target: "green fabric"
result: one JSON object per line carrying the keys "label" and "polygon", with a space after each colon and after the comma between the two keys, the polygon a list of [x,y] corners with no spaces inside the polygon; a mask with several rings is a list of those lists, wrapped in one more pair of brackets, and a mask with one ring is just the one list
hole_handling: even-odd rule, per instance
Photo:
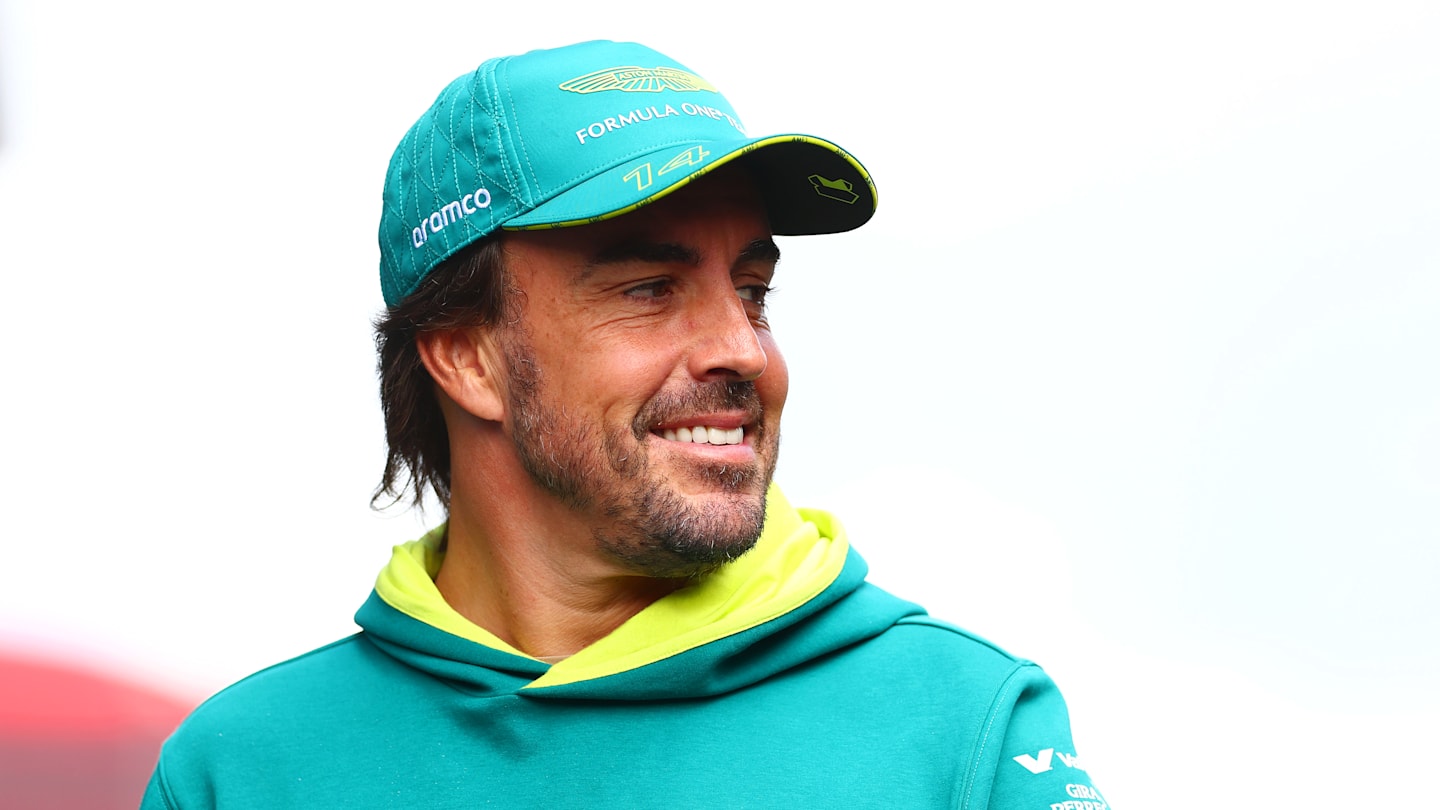
{"label": "green fabric", "polygon": [[379,235],[381,284],[386,304],[397,306],[437,264],[477,240],[498,230],[579,225],[619,215],[659,198],[733,160],[746,161],[767,204],[774,233],[789,235],[832,233],[861,227],[873,215],[877,200],[873,180],[858,161],[834,143],[806,135],[748,136],[732,106],[712,84],[671,58],[638,44],[595,41],[489,60],[451,83],[409,130],[393,154],[386,178]]}
{"label": "green fabric", "polygon": [[[645,666],[784,617],[828,589],[843,571],[848,547],[844,529],[834,517],[820,510],[794,508],[777,485],[767,489],[765,528],[755,547],[741,558],[645,607],[609,634],[553,666],[526,688],[539,689],[582,680],[593,680]],[[434,581],[444,564],[443,525],[416,541],[396,546],[389,562],[375,582],[375,595],[399,612],[442,631],[514,655],[526,655],[460,614],[444,599]]]}
{"label": "green fabric", "polygon": [[548,665],[451,635],[405,615],[372,594],[356,616],[363,632],[243,680],[203,704],[165,744],[143,808],[626,807],[930,807],[1104,810],[1075,759],[1064,702],[1043,671],[865,582],[866,565],[851,548],[839,577],[818,596],[779,619],[643,667],[588,681],[524,690]]}

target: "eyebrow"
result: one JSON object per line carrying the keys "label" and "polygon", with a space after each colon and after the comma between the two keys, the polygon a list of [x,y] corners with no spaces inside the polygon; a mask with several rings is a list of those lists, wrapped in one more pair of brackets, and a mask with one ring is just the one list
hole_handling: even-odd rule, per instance
{"label": "eyebrow", "polygon": [[735,263],[737,265],[754,262],[760,262],[772,264],[778,264],[780,260],[780,249],[772,238],[758,238],[747,245],[741,252]]}
{"label": "eyebrow", "polygon": [[[691,247],[676,243],[637,241],[622,242],[605,248],[592,255],[583,267],[578,280],[584,280],[605,266],[630,262],[653,264],[677,264],[695,267],[701,263],[701,257],[698,251]],[[780,251],[773,239],[767,237],[754,240],[743,247],[732,266],[758,262],[776,264],[780,259]]]}
{"label": "eyebrow", "polygon": [[639,241],[626,241],[603,249],[593,255],[586,264],[582,273],[582,277],[590,275],[596,270],[607,265],[634,262],[653,264],[682,264],[690,266],[698,266],[701,260],[698,252],[692,248],[676,243],[659,243]]}

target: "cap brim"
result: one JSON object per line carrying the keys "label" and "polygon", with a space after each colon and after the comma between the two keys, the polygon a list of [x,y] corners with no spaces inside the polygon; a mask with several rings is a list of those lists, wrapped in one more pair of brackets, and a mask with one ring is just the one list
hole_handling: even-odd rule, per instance
{"label": "cap brim", "polygon": [[767,204],[773,232],[778,235],[834,234],[860,227],[872,217],[877,203],[874,183],[866,169],[844,149],[828,141],[808,135],[785,135],[746,140],[679,143],[636,157],[584,179],[530,211],[503,222],[505,229],[520,230],[571,227],[612,219],[653,202],[728,163],[742,160],[750,169]]}

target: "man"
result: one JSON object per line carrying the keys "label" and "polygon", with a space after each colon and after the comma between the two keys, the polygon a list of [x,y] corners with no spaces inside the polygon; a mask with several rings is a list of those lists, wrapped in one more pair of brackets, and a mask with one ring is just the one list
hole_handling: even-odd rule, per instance
{"label": "man", "polygon": [[167,742],[144,802],[148,807],[817,807],[1105,808],[1074,757],[1063,700],[1042,671],[863,582],[866,569],[828,513],[793,508],[771,483],[788,380],[764,307],[780,253],[771,235],[837,232],[861,226],[876,206],[867,171],[841,148],[811,136],[747,137],[729,103],[701,76],[641,45],[595,42],[488,62],[450,85],[402,141],[389,168],[381,226],[382,282],[388,309],[377,330],[390,454],[380,493],[419,500],[427,488],[447,507],[449,521],[419,541],[399,547],[356,617],[361,633],[248,678],[205,703]]}

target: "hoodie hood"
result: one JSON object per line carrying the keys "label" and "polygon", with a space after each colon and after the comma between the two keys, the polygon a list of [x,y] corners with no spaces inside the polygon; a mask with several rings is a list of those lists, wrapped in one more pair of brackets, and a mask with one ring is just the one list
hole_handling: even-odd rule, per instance
{"label": "hoodie hood", "polygon": [[517,650],[452,610],[432,581],[443,563],[442,527],[413,542],[398,546],[355,620],[378,648],[408,665],[453,682],[459,688],[482,694],[522,693],[534,697],[599,700],[653,700],[711,696],[736,690],[883,632],[903,617],[923,614],[924,610],[865,583],[866,564],[849,546],[839,521],[824,511],[793,508],[776,486],[768,493],[765,529],[755,548],[741,558],[648,606],[607,636],[558,663],[548,664]]}
{"label": "hoodie hood", "polygon": [[864,582],[865,568],[834,519],[822,512],[795,509],[772,489],[764,534],[751,553],[645,608],[604,638],[553,666],[511,648],[450,610],[431,580],[442,564],[437,533],[398,548],[357,617],[364,631],[255,674],[204,703],[167,742],[142,806],[148,810],[206,807],[320,808],[467,807],[722,807],[1085,808],[1106,806],[1078,765],[1062,698],[1041,670]]}

